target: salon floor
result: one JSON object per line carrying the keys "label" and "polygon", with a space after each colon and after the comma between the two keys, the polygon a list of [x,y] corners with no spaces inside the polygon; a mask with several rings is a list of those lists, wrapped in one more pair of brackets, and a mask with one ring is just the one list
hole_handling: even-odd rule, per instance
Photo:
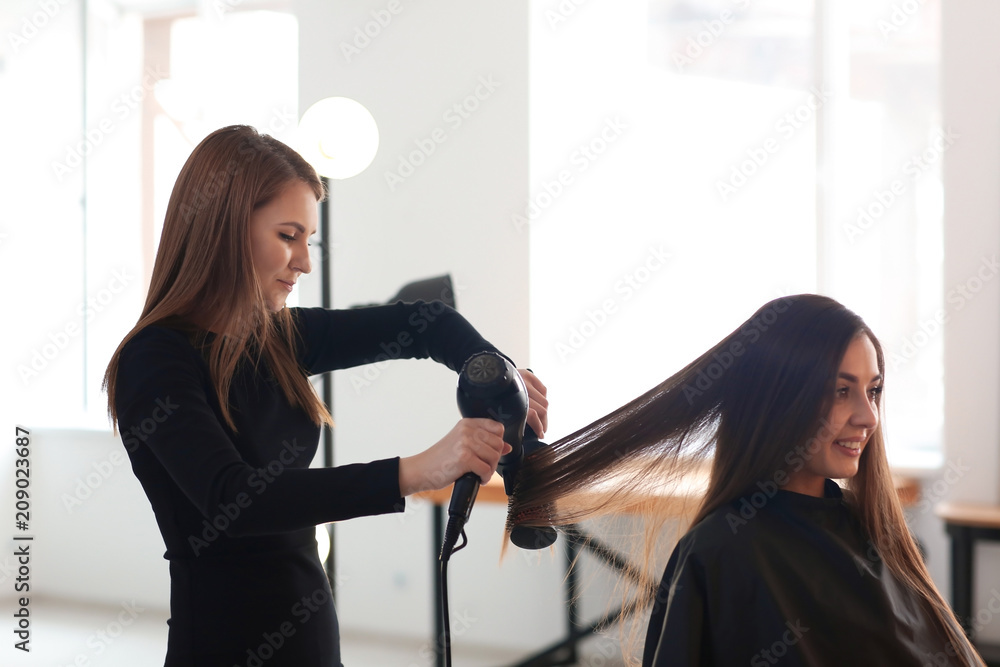
{"label": "salon floor", "polygon": [[[0,665],[11,667],[157,667],[162,663],[165,646],[166,612],[127,606],[111,607],[95,606],[72,602],[39,599],[32,601],[32,616],[30,653],[24,654],[12,647],[12,642],[0,647]],[[433,665],[432,660],[428,655],[426,642],[390,641],[383,637],[345,635],[342,639],[343,663],[348,667],[421,667]],[[453,650],[453,664],[463,667],[483,667],[514,664],[526,656],[509,651],[474,649],[457,646]],[[613,667],[624,664],[618,656],[607,656],[595,649],[588,651],[588,642],[581,644],[580,666]]]}

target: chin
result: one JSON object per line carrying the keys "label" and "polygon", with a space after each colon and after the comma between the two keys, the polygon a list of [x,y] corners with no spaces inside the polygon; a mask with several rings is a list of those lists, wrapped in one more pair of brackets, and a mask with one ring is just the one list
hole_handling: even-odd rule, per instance
{"label": "chin", "polygon": [[840,479],[850,479],[856,476],[859,472],[859,468],[853,468],[853,469],[841,471],[841,473],[835,478]]}

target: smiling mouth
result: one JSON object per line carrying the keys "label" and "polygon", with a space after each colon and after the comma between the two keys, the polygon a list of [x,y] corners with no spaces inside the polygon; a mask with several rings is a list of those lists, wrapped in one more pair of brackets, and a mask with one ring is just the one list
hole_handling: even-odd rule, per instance
{"label": "smiling mouth", "polygon": [[839,450],[842,455],[853,458],[860,457],[863,447],[864,441],[858,441],[838,440],[833,443]]}

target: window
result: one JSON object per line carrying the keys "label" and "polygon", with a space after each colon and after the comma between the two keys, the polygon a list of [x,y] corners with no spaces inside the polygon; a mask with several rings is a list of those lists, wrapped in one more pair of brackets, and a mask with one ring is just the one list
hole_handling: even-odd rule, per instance
{"label": "window", "polygon": [[24,32],[24,20],[33,26],[0,71],[5,89],[31,104],[3,106],[7,128],[26,128],[25,132],[10,132],[12,154],[26,156],[22,162],[4,161],[3,181],[24,183],[22,172],[44,174],[40,182],[27,183],[17,197],[6,198],[10,219],[31,222],[30,227],[0,229],[15,241],[28,240],[28,231],[50,241],[33,252],[19,251],[13,261],[20,274],[31,277],[31,290],[47,301],[21,321],[12,349],[23,351],[15,361],[14,395],[50,396],[51,403],[27,402],[17,418],[58,427],[107,428],[106,397],[99,387],[109,358],[141,312],[168,198],[178,171],[195,145],[208,133],[227,124],[246,123],[289,143],[298,119],[297,19],[260,3],[204,3],[204,13],[194,14],[193,3],[172,2],[173,13],[141,14],[144,3],[126,3],[125,9],[99,1],[82,5],[51,3],[57,14],[34,19],[40,4],[4,9],[4,23]]}
{"label": "window", "polygon": [[619,3],[533,4],[530,112],[532,194],[527,206],[511,215],[513,226],[531,235],[532,363],[543,369],[554,401],[552,436],[567,434],[651,388],[734,329],[763,303],[784,293],[827,293],[862,315],[880,337],[887,354],[887,425],[891,458],[896,465],[934,465],[938,460],[943,409],[940,327],[929,332],[944,303],[942,291],[940,152],[948,145],[948,129],[940,128],[937,96],[938,2],[927,1],[909,13],[897,2],[808,3],[796,0],[631,0]]}

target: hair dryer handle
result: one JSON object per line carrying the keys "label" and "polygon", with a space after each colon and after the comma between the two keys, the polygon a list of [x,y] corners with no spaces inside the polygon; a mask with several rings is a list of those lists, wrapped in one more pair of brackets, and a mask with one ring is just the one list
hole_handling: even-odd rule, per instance
{"label": "hair dryer handle", "polygon": [[480,487],[480,477],[474,473],[470,472],[464,474],[454,482],[453,492],[449,506],[448,513],[450,517],[460,517],[463,525],[468,521]]}

